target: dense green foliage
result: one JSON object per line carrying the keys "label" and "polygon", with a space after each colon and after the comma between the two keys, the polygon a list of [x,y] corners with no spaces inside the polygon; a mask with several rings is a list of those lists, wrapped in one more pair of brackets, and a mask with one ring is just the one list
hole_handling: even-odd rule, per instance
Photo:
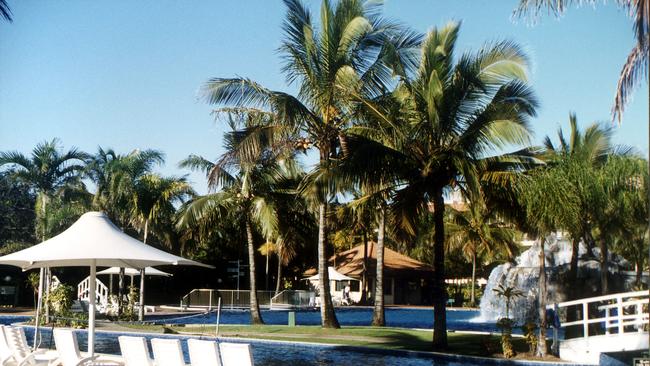
{"label": "dense green foliage", "polygon": [[[225,152],[214,161],[191,154],[180,167],[204,172],[209,185],[208,195],[197,195],[184,177],[167,177],[155,172],[165,161],[162,151],[139,150],[123,153],[100,147],[93,155],[71,148],[65,152],[56,139],[38,144],[28,157],[18,152],[0,152],[0,254],[13,252],[58,234],[88,210],[102,210],[123,230],[149,244],[217,266],[210,279],[187,275],[191,287],[235,288],[226,270],[228,261],[247,259],[252,323],[263,323],[256,296],[263,279],[267,289],[298,288],[305,269],[319,268],[322,327],[338,328],[327,283],[328,257],[337,251],[374,241],[380,255],[386,246],[432,265],[435,314],[433,345],[437,350],[448,347],[445,310],[449,296],[475,307],[482,290],[474,287],[476,277],[486,277],[493,266],[513,259],[523,236],[542,239],[553,232],[565,232],[574,244],[569,280],[577,280],[578,245],[599,249],[602,272],[601,293],[612,290],[607,275],[609,252],[628,259],[637,271],[637,283],[647,263],[648,163],[629,148],[612,145],[612,127],[594,123],[582,130],[571,114],[568,135],[560,129],[556,143],[548,136],[541,147],[530,146],[531,121],[539,105],[527,80],[530,61],[519,46],[509,41],[488,43],[478,49],[459,53],[456,45],[461,27],[456,22],[433,28],[425,36],[381,15],[379,5],[355,0],[322,1],[319,23],[300,0],[284,0],[287,8],[280,50],[287,82],[297,88],[297,95],[270,90],[246,78],[213,78],[204,85],[201,96],[216,107],[217,120],[231,127],[223,137]],[[383,325],[382,259],[379,255],[374,298],[362,298],[362,303],[375,305],[373,325]],[[514,356],[510,318],[502,319],[504,356]],[[546,342],[534,342],[533,332],[545,332],[544,314],[539,315],[540,324],[528,327],[528,344],[545,352]],[[314,148],[318,162],[306,170],[301,164],[302,154]],[[471,277],[470,286],[447,288],[445,278]],[[136,293],[120,317],[132,320]],[[518,293],[516,289],[500,288],[498,292],[509,300]],[[541,309],[546,285],[543,267],[540,275]],[[56,293],[64,310],[67,295]],[[461,202],[445,202],[450,196],[461,196]],[[259,269],[263,259],[267,263],[264,277]]]}

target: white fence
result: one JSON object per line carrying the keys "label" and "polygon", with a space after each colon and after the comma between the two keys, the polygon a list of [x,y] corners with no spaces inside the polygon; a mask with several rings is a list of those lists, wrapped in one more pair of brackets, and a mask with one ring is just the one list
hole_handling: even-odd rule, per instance
{"label": "white fence", "polygon": [[636,291],[569,301],[548,306],[549,309],[557,307],[561,322],[560,327],[564,329],[564,338],[559,345],[559,352],[562,359],[577,362],[587,362],[597,364],[601,352],[614,352],[644,349],[648,348],[648,291]]}
{"label": "white fence", "polygon": [[[596,335],[609,335],[615,333],[620,334],[632,332],[643,332],[645,327],[648,323],[648,291],[636,291],[589,298],[559,303],[557,305],[561,316],[565,321],[561,323],[561,327],[567,329],[573,327],[580,327],[583,339]],[[577,319],[568,319],[569,311],[573,311]],[[575,334],[579,332],[569,333],[569,338],[576,338]],[[553,305],[547,307],[552,310]]]}
{"label": "white fence", "polygon": [[315,292],[302,290],[283,290],[283,291],[272,297],[270,301],[270,309],[288,309],[304,307],[312,307],[316,306],[317,300]]}
{"label": "white fence", "polygon": [[[109,294],[108,287],[102,283],[99,279],[96,279],[96,286],[95,290],[96,302],[98,306],[105,307],[108,305],[108,298]],[[90,297],[90,277],[86,277],[83,281],[78,284],[78,288],[77,299],[82,300],[89,301]]]}
{"label": "white fence", "polygon": [[[208,311],[216,308],[218,303],[218,299],[221,298],[221,303],[223,308],[250,308],[250,290],[232,290],[200,289],[195,289],[190,292],[181,298],[180,307],[184,309],[193,308],[208,309]],[[275,291],[257,291],[256,293],[259,305],[262,307],[269,307]]]}

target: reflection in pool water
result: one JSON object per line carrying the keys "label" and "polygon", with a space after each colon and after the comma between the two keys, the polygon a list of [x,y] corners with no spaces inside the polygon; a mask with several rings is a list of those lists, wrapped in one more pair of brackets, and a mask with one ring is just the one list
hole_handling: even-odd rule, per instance
{"label": "reflection in pool water", "polygon": [[[435,365],[450,366],[476,365],[477,361],[452,361],[421,353],[416,353],[375,350],[366,350],[357,348],[338,346],[327,346],[246,340],[251,343],[256,366],[288,366],[292,365],[319,366],[327,365],[376,366],[396,366],[400,365],[427,366]],[[432,310],[416,309],[387,309],[386,317],[389,325],[394,326],[417,328],[430,328],[433,320]],[[371,309],[356,309],[337,310],[337,315],[343,325],[366,325],[370,322]],[[100,353],[119,354],[119,348],[117,337],[124,333],[106,332],[98,332],[96,338],[96,351]],[[469,321],[477,314],[473,311],[449,311],[448,318],[450,327],[472,327],[484,330],[486,325]],[[222,315],[222,321],[232,324],[244,324],[248,322],[248,313],[244,311],[225,311]],[[321,315],[316,311],[301,311],[296,314],[297,324],[319,324]],[[264,317],[268,324],[286,324],[287,311],[264,311]],[[189,363],[185,339],[190,338],[185,336],[155,335],[145,335],[146,339],[156,338],[181,338],[186,359]],[[215,323],[214,314],[190,318],[186,323]],[[42,347],[53,347],[51,328],[45,328],[43,332]],[[0,324],[8,324],[24,321],[29,317],[0,317]],[[80,348],[85,350],[87,346],[87,333],[81,330],[77,332]],[[25,332],[31,345],[33,337],[33,329],[28,327]],[[161,322],[174,322],[170,318]],[[481,364],[489,365],[498,363],[489,362]],[[227,340],[241,343],[243,340]]]}
{"label": "reflection in pool water", "polygon": [[[433,323],[433,309],[411,308],[387,308],[385,314],[387,326],[392,327],[427,329],[432,329]],[[498,332],[495,323],[480,322],[475,320],[479,315],[479,310],[448,310],[447,315],[448,330],[460,330]],[[353,307],[349,308],[337,308],[336,314],[340,324],[344,326],[361,326],[370,325],[372,318],[372,309],[367,307]],[[193,316],[153,317],[148,319],[160,324],[216,324],[216,314],[213,312],[209,314],[201,314]],[[220,324],[250,324],[249,312],[245,310],[222,310]],[[320,310],[301,310],[296,312],[296,325],[320,325]],[[286,325],[288,320],[288,310],[266,310],[261,313],[266,324]]]}

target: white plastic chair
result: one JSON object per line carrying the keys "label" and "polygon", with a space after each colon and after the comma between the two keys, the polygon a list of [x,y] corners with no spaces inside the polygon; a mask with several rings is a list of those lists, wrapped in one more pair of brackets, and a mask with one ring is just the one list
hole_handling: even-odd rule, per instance
{"label": "white plastic chair", "polygon": [[77,338],[71,329],[53,329],[54,335],[55,346],[59,356],[58,359],[62,364],[64,366],[79,366],[88,364],[99,357],[98,355],[90,357],[83,357],[79,349]]}
{"label": "white plastic chair", "polygon": [[11,366],[18,365],[13,355],[13,352],[9,346],[7,342],[6,336],[4,330],[4,326],[0,324],[0,365],[7,366]]}
{"label": "white plastic chair", "polygon": [[146,339],[142,337],[120,336],[118,338],[123,359],[126,366],[155,366],[154,362],[150,358],[148,349]]}
{"label": "white plastic chair", "polygon": [[192,339],[187,340],[191,366],[222,366],[219,349],[217,343],[212,341]]}
{"label": "white plastic chair", "polygon": [[230,343],[223,343],[219,343],[222,365],[223,366],[253,366],[253,359],[250,344]]}
{"label": "white plastic chair", "polygon": [[51,361],[57,358],[57,355],[55,351],[38,350],[33,352],[27,343],[25,333],[22,327],[5,326],[3,330],[7,344],[12,353],[13,359],[16,363],[17,366],[32,365],[47,365]]}
{"label": "white plastic chair", "polygon": [[180,340],[176,339],[167,339],[153,338],[151,342],[156,366],[186,366],[183,355]]}

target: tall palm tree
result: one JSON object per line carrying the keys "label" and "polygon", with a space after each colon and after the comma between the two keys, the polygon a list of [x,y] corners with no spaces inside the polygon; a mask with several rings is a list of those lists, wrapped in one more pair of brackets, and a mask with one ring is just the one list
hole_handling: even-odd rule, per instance
{"label": "tall palm tree", "polygon": [[130,225],[135,218],[133,214],[136,210],[134,197],[136,197],[135,189],[136,183],[153,172],[154,167],[164,163],[164,154],[156,150],[135,150],[127,154],[117,154],[113,149],[104,149],[100,147],[97,153],[87,160],[86,173],[96,185],[96,192],[92,203],[96,208],[105,212],[123,229]]}
{"label": "tall palm tree", "polygon": [[[528,59],[517,45],[507,42],[489,44],[476,53],[467,53],[455,59],[454,50],[459,28],[459,24],[451,23],[444,27],[430,30],[422,46],[419,68],[413,75],[396,70],[401,80],[392,94],[383,96],[375,101],[364,98],[359,100],[374,118],[382,122],[364,136],[371,141],[357,150],[360,157],[356,159],[366,167],[363,179],[371,184],[373,177],[382,176],[382,184],[395,191],[391,195],[391,205],[396,221],[402,230],[415,235],[415,225],[419,216],[432,210],[434,218],[434,335],[433,344],[436,349],[447,348],[446,323],[446,298],[444,262],[445,235],[444,228],[444,192],[450,186],[477,186],[480,178],[478,174],[491,161],[499,160],[498,156],[490,156],[506,146],[528,143],[528,118],[534,115],[537,102],[526,82]],[[516,163],[515,156],[510,156],[507,160]],[[391,136],[390,143],[386,143],[385,135]]]}
{"label": "tall palm tree", "polygon": [[[621,120],[626,106],[635,90],[643,79],[648,80],[649,62],[648,54],[650,46],[650,0],[614,0],[615,4],[626,11],[633,20],[633,27],[636,43],[630,52],[620,73],[612,112],[612,118]],[[525,16],[529,15],[535,18],[546,8],[556,16],[560,16],[564,14],[567,8],[574,4],[579,5],[585,3],[595,4],[599,1],[591,0],[521,0],[515,12],[515,16]]]}
{"label": "tall palm tree", "polygon": [[174,204],[181,203],[187,198],[194,195],[194,191],[185,178],[169,177],[162,177],[156,174],[146,174],[139,178],[135,183],[132,210],[132,224],[143,232],[143,242],[146,243],[150,229],[150,224],[156,225],[161,223],[166,218],[172,217],[176,210]]}
{"label": "tall palm tree", "polygon": [[[103,211],[123,230],[130,228],[134,219],[135,205],[134,197],[136,197],[134,190],[138,181],[152,172],[154,167],[164,163],[164,154],[156,150],[135,150],[127,154],[118,154],[113,150],[99,147],[97,153],[87,159],[86,174],[96,184],[96,190],[92,205],[97,209]],[[118,279],[118,298],[122,300],[125,286],[124,271],[122,267]],[[122,312],[121,300],[118,309],[118,313]]]}
{"label": "tall palm tree", "polygon": [[473,307],[476,302],[475,296],[476,266],[477,258],[483,253],[488,255],[498,251],[507,253],[507,257],[512,260],[516,251],[516,244],[514,239],[515,231],[496,218],[494,214],[489,212],[482,201],[482,199],[479,195],[468,202],[468,209],[465,211],[457,211],[452,209],[452,218],[448,228],[449,236],[449,241],[451,246],[461,248],[467,257],[469,257],[472,263],[472,268],[470,301]]}
{"label": "tall palm tree", "polygon": [[9,165],[13,168],[11,174],[14,178],[26,183],[37,193],[38,197],[36,202],[38,219],[40,223],[40,230],[41,238],[44,242],[48,231],[46,219],[48,202],[55,194],[61,195],[75,191],[85,191],[81,179],[87,154],[73,147],[66,152],[62,151],[58,138],[37,144],[29,157],[17,151],[0,153],[0,167]]}
{"label": "tall palm tree", "polygon": [[[328,0],[323,0],[320,12],[320,27],[313,23],[311,12],[300,0],[284,0],[287,10],[283,27],[284,35],[280,51],[284,61],[283,70],[289,82],[297,84],[299,92],[297,98],[283,92],[269,90],[251,80],[243,78],[215,78],[207,82],[203,90],[207,101],[212,104],[252,108],[261,107],[271,109],[278,117],[278,123],[301,137],[300,144],[303,148],[316,147],[319,153],[319,164],[326,169],[336,157],[346,153],[345,127],[352,123],[346,100],[339,91],[340,87],[348,89],[354,84],[356,90],[372,94],[391,82],[392,74],[387,66],[400,60],[406,68],[413,63],[412,47],[420,40],[418,36],[396,24],[380,17],[377,3],[358,0],[341,0],[333,4]],[[322,327],[339,327],[333,308],[329,286],[326,251],[328,207],[335,194],[330,179],[325,175],[321,185],[312,190],[318,197],[319,234],[318,243],[318,264]]]}
{"label": "tall palm tree", "polygon": [[[341,237],[348,244],[356,244],[360,240],[363,244],[363,256],[361,280],[361,288],[362,294],[359,302],[365,305],[368,301],[367,297],[368,267],[368,246],[369,236],[373,229],[373,218],[376,208],[369,205],[359,205],[354,203],[364,197],[363,193],[358,191],[353,191],[352,195],[356,199],[347,205],[343,205],[337,209],[337,221],[342,224],[335,234],[334,241]],[[351,237],[354,241],[350,242]]]}
{"label": "tall palm tree", "polygon": [[221,191],[196,198],[183,207],[178,223],[178,227],[189,227],[196,224],[209,225],[228,214],[236,214],[243,224],[247,240],[250,282],[250,304],[252,324],[263,324],[256,293],[257,287],[255,276],[255,249],[253,225],[256,224],[265,238],[274,238],[277,234],[278,218],[276,205],[272,198],[277,186],[294,175],[296,169],[292,159],[281,159],[275,154],[269,152],[268,141],[259,133],[260,127],[248,125],[243,129],[226,133],[224,137],[226,152],[216,164],[200,156],[192,155],[180,163],[181,167],[204,171],[207,175],[209,188],[213,191],[221,187]]}
{"label": "tall palm tree", "polygon": [[[607,164],[612,155],[625,156],[629,155],[632,150],[627,147],[613,145],[611,139],[613,131],[611,126],[598,123],[591,124],[583,131],[578,127],[576,115],[571,113],[569,119],[570,130],[567,136],[560,127],[558,134],[558,143],[554,144],[549,136],[545,138],[541,157],[546,161],[547,167],[542,169],[550,169],[558,182],[564,182],[567,195],[571,195],[573,199],[564,201],[563,196],[555,196],[549,199],[559,199],[556,205],[550,205],[555,211],[562,229],[568,231],[572,237],[571,280],[577,281],[578,252],[580,239],[584,241],[590,249],[594,244],[592,232],[597,224],[602,227],[613,224],[612,220],[619,216],[607,216],[605,212],[607,203],[611,201],[607,193],[602,190],[603,186],[597,183],[598,170]],[[604,294],[608,291],[607,278],[607,239],[602,231],[599,241],[601,255],[601,288]],[[577,205],[570,208],[567,202],[573,202]],[[609,224],[605,224],[605,219],[609,219]]]}

